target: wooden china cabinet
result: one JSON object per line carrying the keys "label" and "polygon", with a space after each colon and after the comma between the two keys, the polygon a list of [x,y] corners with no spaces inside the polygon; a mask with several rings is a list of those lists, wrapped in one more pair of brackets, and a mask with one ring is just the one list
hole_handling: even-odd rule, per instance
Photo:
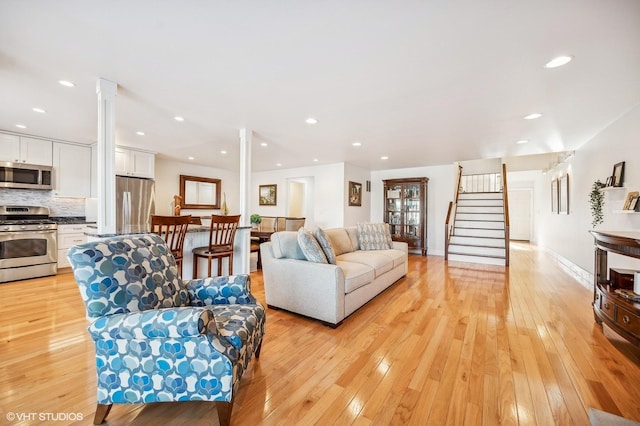
{"label": "wooden china cabinet", "polygon": [[383,220],[389,224],[392,240],[407,242],[410,251],[420,251],[424,257],[427,253],[427,192],[428,178],[424,177],[383,180],[384,186],[384,209]]}
{"label": "wooden china cabinet", "polygon": [[594,236],[595,248],[594,296],[593,309],[596,322],[600,324],[604,323],[625,339],[640,347],[640,303],[632,293],[634,276],[636,271],[631,270],[607,269],[607,253],[614,253],[624,256],[640,259],[640,232],[627,231],[620,232],[598,231],[593,230],[589,232]]}

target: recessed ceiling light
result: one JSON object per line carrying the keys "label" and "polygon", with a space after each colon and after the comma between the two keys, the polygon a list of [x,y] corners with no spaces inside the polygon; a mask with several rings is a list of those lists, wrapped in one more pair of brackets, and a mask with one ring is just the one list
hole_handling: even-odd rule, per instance
{"label": "recessed ceiling light", "polygon": [[515,143],[520,144],[525,144],[529,142],[528,140],[519,140]]}
{"label": "recessed ceiling light", "polygon": [[174,118],[176,121],[183,122],[184,120],[184,118],[179,116],[175,116]]}
{"label": "recessed ceiling light", "polygon": [[541,117],[543,115],[540,113],[533,113],[524,117],[524,119],[529,120],[531,120],[536,119]]}
{"label": "recessed ceiling light", "polygon": [[225,150],[221,150],[220,153],[224,155],[225,154],[227,154],[227,151]]}
{"label": "recessed ceiling light", "polygon": [[549,61],[545,66],[545,68],[554,68],[562,66],[570,62],[573,58],[572,56],[559,56]]}
{"label": "recessed ceiling light", "polygon": [[278,167],[281,167],[283,165],[280,163],[276,163],[277,168]]}
{"label": "recessed ceiling light", "polygon": [[316,157],[315,159],[314,157],[313,162],[318,162],[319,161]]}
{"label": "recessed ceiling light", "polygon": [[65,80],[60,80],[59,83],[64,86],[69,87],[75,87],[75,84],[72,82]]}
{"label": "recessed ceiling light", "polygon": [[193,160],[196,159],[192,156],[189,156],[188,158],[189,160]]}
{"label": "recessed ceiling light", "polygon": [[15,127],[23,129],[26,129],[27,127],[26,125],[20,124],[16,124]]}
{"label": "recessed ceiling light", "polygon": [[41,108],[35,107],[31,109],[35,112],[42,113],[46,113],[46,110],[45,110]]}
{"label": "recessed ceiling light", "polygon": [[137,131],[136,134],[140,136],[144,136],[145,134],[145,133],[141,131]]}
{"label": "recessed ceiling light", "polygon": [[390,157],[386,156],[381,156],[380,159],[382,160],[386,160]]}
{"label": "recessed ceiling light", "polygon": [[308,124],[317,124],[318,122],[318,120],[312,117],[310,117],[305,120],[305,122]]}
{"label": "recessed ceiling light", "polygon": [[265,147],[269,145],[265,142],[261,142],[260,145],[260,146]]}
{"label": "recessed ceiling light", "polygon": [[359,142],[354,142],[353,141],[352,146],[356,147],[360,147],[362,144]]}

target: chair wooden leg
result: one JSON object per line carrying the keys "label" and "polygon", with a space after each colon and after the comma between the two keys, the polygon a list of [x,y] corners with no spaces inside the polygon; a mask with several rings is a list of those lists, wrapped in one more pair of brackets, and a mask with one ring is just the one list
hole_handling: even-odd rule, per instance
{"label": "chair wooden leg", "polygon": [[229,426],[230,424],[231,417],[233,405],[233,400],[229,402],[217,402],[217,407],[218,415],[220,426]]}
{"label": "chair wooden leg", "polygon": [[229,275],[233,275],[233,254],[231,254],[228,259],[229,265]]}
{"label": "chair wooden leg", "polygon": [[262,340],[261,339],[260,343],[255,351],[255,358],[257,359],[259,358],[262,344]]}
{"label": "chair wooden leg", "polygon": [[198,278],[198,263],[199,257],[194,255],[193,258],[193,277],[191,278],[195,279]]}
{"label": "chair wooden leg", "polygon": [[218,257],[217,260],[217,267],[218,275],[216,276],[222,276],[222,269],[223,257]]}
{"label": "chair wooden leg", "polygon": [[97,404],[97,406],[94,419],[94,425],[98,425],[103,423],[109,412],[112,407],[112,404]]}
{"label": "chair wooden leg", "polygon": [[208,275],[206,276],[211,277],[212,275],[212,258],[208,258]]}

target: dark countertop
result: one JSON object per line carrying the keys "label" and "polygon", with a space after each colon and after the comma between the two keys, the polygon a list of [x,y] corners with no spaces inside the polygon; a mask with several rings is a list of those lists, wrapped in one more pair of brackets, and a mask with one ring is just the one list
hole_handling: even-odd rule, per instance
{"label": "dark countertop", "polygon": [[79,224],[96,223],[94,222],[90,222],[86,220],[86,217],[83,216],[79,217],[50,217],[48,218],[58,224],[64,225],[65,224]]}

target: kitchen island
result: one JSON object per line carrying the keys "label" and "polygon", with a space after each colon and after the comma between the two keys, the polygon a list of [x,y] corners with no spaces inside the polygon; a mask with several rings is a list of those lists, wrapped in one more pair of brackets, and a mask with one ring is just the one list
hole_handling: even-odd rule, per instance
{"label": "kitchen island", "polygon": [[[193,259],[192,250],[197,247],[207,246],[209,242],[209,235],[210,227],[207,225],[201,225],[189,224],[183,248],[183,254],[182,279],[193,279]],[[239,226],[237,230],[234,242],[234,257],[233,268],[234,274],[249,273],[249,252],[250,248],[249,239],[251,228],[250,226]],[[88,242],[108,238],[116,236],[142,234],[148,232],[148,228],[132,227],[109,234],[99,234],[96,227],[90,225],[86,233]],[[201,258],[199,266],[199,271],[207,271],[207,266],[205,260]],[[227,275],[227,261],[223,259],[223,274]],[[218,270],[215,264],[213,270]],[[246,270],[243,266],[246,262]]]}

